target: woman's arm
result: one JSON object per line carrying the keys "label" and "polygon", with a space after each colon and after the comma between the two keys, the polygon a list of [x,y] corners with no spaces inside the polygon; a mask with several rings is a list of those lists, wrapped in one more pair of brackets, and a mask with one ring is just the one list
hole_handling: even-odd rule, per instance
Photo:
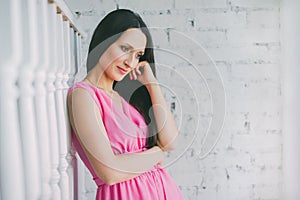
{"label": "woman's arm", "polygon": [[162,150],[158,147],[154,147],[141,153],[127,154],[115,155],[111,147],[98,107],[88,92],[79,88],[73,91],[68,97],[68,109],[71,125],[77,136],[97,176],[107,184],[111,185],[120,182],[133,178],[148,170],[152,169],[155,165],[163,160],[164,154]]}
{"label": "woman's arm", "polygon": [[154,82],[147,84],[146,85],[146,89],[147,88],[150,95],[153,106],[153,111],[155,118],[157,126],[158,132],[158,144],[162,149],[164,151],[169,151],[173,150],[176,146],[177,142],[178,132],[177,126],[172,114],[162,94],[159,84],[155,81]]}
{"label": "woman's arm", "polygon": [[[158,133],[158,144],[162,149],[164,151],[169,151],[174,150],[177,143],[178,129],[174,118],[164,98],[160,88],[159,84],[154,76],[150,67],[149,63],[145,61],[139,63],[139,65],[136,69],[132,71],[130,75],[132,79],[136,79],[145,85],[150,95],[153,106],[153,110],[155,119],[157,125]],[[141,73],[140,68],[143,68],[143,73]]]}

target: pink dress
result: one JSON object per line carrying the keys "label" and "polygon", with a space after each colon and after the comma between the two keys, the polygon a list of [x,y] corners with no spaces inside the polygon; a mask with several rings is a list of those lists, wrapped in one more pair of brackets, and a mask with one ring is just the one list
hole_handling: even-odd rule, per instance
{"label": "pink dress", "polygon": [[[144,151],[146,141],[145,136],[148,132],[144,119],[139,112],[124,99],[121,98],[123,110],[117,106],[113,106],[113,103],[110,97],[102,90],[86,82],[77,82],[69,89],[69,93],[76,88],[82,88],[89,92],[94,100],[98,107],[111,144],[111,146],[115,154],[132,153]],[[166,171],[166,170],[157,165],[150,170],[132,179],[109,186],[103,182],[100,178],[98,178],[86,156],[73,130],[72,131],[72,142],[79,155],[92,175],[94,180],[98,187],[96,198],[96,200],[182,200],[183,198],[181,193],[177,185]]]}

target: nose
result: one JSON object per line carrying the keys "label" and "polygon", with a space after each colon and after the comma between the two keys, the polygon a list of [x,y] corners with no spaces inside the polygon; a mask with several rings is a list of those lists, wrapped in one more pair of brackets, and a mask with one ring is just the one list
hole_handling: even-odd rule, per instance
{"label": "nose", "polygon": [[126,59],[125,57],[125,61],[124,62],[126,66],[132,69],[135,68],[138,62],[138,60],[134,55],[134,53],[128,53]]}

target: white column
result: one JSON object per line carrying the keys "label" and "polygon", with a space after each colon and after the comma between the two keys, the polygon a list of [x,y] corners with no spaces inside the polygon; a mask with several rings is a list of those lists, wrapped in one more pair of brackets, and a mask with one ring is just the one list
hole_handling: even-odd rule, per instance
{"label": "white column", "polygon": [[1,25],[0,34],[0,44],[3,46],[0,49],[0,161],[1,165],[0,172],[1,198],[2,200],[11,199],[16,199],[21,200],[25,199],[24,176],[23,170],[24,166],[23,164],[18,118],[17,97],[18,93],[16,85],[15,85],[17,77],[17,68],[20,64],[22,55],[21,48],[22,37],[21,20],[21,14],[20,0],[11,0],[9,1],[0,1],[0,27]]}
{"label": "white column", "polygon": [[64,44],[63,42],[64,48],[64,67],[62,70],[63,74],[63,78],[62,83],[64,92],[64,97],[69,87],[68,82],[71,77],[70,78],[70,73],[71,69],[75,67],[72,59],[71,52],[72,51],[74,50],[73,43],[73,35],[70,34],[73,32],[75,32],[71,28],[70,22],[68,20],[64,20],[63,22]]}
{"label": "white column", "polygon": [[58,170],[59,164],[59,152],[58,135],[57,118],[55,100],[55,77],[58,66],[57,63],[57,42],[58,38],[57,33],[58,35],[57,24],[56,7],[53,3],[48,5],[49,23],[49,44],[50,50],[49,54],[50,56],[49,61],[49,65],[47,73],[47,105],[49,128],[50,141],[51,159],[51,181],[52,195],[52,199],[59,200],[61,199],[61,191],[58,185],[60,179],[60,175]]}
{"label": "white column", "polygon": [[81,40],[82,38],[80,34],[78,33],[77,32],[76,39],[76,47],[75,45],[76,50],[75,59],[76,71],[74,73],[74,81],[76,81],[76,78],[75,78],[80,69],[80,68],[82,65],[82,59],[81,48],[82,48],[81,44]]}
{"label": "white column", "polygon": [[[62,11],[71,15],[71,13],[63,2],[59,0],[49,4],[50,1],[28,0],[11,0],[9,1],[0,1],[0,43],[4,46],[0,50],[0,161],[0,199],[43,199],[67,199],[75,199],[79,196],[73,191],[77,164],[74,150],[71,146],[70,129],[68,120],[66,100],[68,87],[73,84],[77,66],[76,60],[80,52],[78,47],[80,39],[78,35],[70,26],[70,21],[74,22],[72,16],[65,17],[63,22],[62,14],[58,14],[57,11]],[[63,7],[57,10],[57,6]]]}
{"label": "white column", "polygon": [[39,33],[37,38],[39,46],[40,51],[38,67],[37,70],[36,68],[34,85],[35,89],[35,114],[38,121],[37,125],[38,139],[40,158],[40,164],[42,180],[42,190],[41,199],[46,200],[51,199],[52,190],[50,186],[51,174],[50,144],[49,135],[49,128],[47,112],[47,90],[45,85],[47,76],[46,75],[47,69],[49,66],[49,39],[48,16],[48,8],[47,10],[48,2],[46,1],[40,1],[37,5],[37,16]]}
{"label": "white column", "polygon": [[73,172],[73,186],[72,184],[73,188],[73,199],[75,200],[79,200],[78,189],[78,163],[77,158],[75,152],[76,151],[71,151],[72,155],[74,155],[72,162]]}
{"label": "white column", "polygon": [[21,134],[22,146],[22,150],[24,166],[26,197],[26,199],[40,199],[41,189],[41,177],[39,165],[39,154],[37,142],[36,122],[34,104],[34,91],[32,85],[34,78],[34,71],[37,66],[39,55],[37,36],[37,25],[36,0],[25,0],[21,1],[22,25],[22,36],[23,34],[22,42],[23,46],[22,47],[22,63],[20,63],[19,70],[18,84],[20,95],[18,100],[19,112],[19,119]]}
{"label": "white column", "polygon": [[57,14],[57,31],[58,35],[57,42],[57,47],[56,52],[58,53],[57,57],[58,65],[58,69],[56,73],[55,87],[56,87],[55,97],[56,101],[56,107],[57,121],[59,137],[58,136],[59,142],[59,157],[60,161],[59,168],[60,175],[61,175],[59,184],[61,188],[61,199],[65,200],[69,200],[69,187],[67,170],[68,166],[68,163],[66,159],[67,153],[67,141],[66,134],[67,136],[66,123],[64,105],[65,100],[63,95],[64,83],[64,72],[65,68],[66,60],[68,60],[68,56],[67,51],[69,43],[64,40],[70,39],[65,37],[66,31],[64,23],[62,14]]}
{"label": "white column", "polygon": [[67,93],[69,88],[69,84],[71,85],[73,84],[73,80],[74,74],[72,74],[73,69],[76,68],[75,63],[75,54],[74,56],[75,50],[75,45],[74,41],[75,33],[74,29],[71,28],[70,25],[69,21],[64,21],[64,35],[65,57],[65,66],[63,76],[64,77],[63,82],[63,101],[64,113],[65,125],[66,147],[66,153],[67,167],[66,171],[68,175],[69,188],[69,194],[71,199],[74,199],[74,180],[73,173],[74,175],[73,166],[73,161],[74,153],[75,153],[71,146],[70,124],[69,123],[67,105]]}
{"label": "white column", "polygon": [[78,180],[78,199],[81,200],[86,200],[87,198],[87,194],[88,192],[86,188],[85,177],[86,176],[85,173],[86,167],[80,158],[78,154],[76,154],[78,163],[77,164],[77,168],[78,172],[77,176]]}
{"label": "white column", "polygon": [[[70,73],[69,86],[73,85],[73,82],[74,84],[76,74],[78,71],[81,60],[80,46],[81,42],[81,37],[79,33],[77,32],[75,32],[73,36],[74,40],[73,41],[73,46],[71,54],[73,54],[72,65],[74,67],[70,68]],[[73,187],[74,200],[78,200],[79,199],[79,195],[78,190],[79,192],[78,185],[78,163],[79,161],[77,159],[76,152],[72,145],[71,144],[69,148],[70,154],[70,161],[68,161],[72,163],[71,167],[73,168],[69,169],[69,174],[72,174],[73,178],[73,183],[72,187]],[[71,138],[68,140],[71,141]],[[69,137],[71,136],[70,134]]]}
{"label": "white column", "polygon": [[283,60],[282,58],[283,86],[283,118],[284,154],[283,152],[284,167],[285,197],[284,199],[293,200],[299,200],[300,198],[299,182],[300,178],[300,154],[299,156],[300,148],[300,122],[299,124],[300,116],[300,88],[299,90],[300,82],[300,54],[299,56],[300,48],[300,26],[299,22],[300,16],[300,1],[296,0],[283,0],[281,3],[281,16],[282,40]]}

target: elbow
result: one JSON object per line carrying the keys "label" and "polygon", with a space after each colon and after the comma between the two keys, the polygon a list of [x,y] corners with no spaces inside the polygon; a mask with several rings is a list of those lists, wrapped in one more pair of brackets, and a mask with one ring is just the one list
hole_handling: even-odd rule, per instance
{"label": "elbow", "polygon": [[100,178],[101,177],[97,176],[107,185],[111,186],[118,183],[118,179],[117,181],[116,178],[112,175],[108,175],[110,174],[106,175]]}
{"label": "elbow", "polygon": [[159,145],[164,152],[168,152],[173,151],[176,149],[178,142],[177,137],[175,138],[170,142],[164,145],[161,144]]}
{"label": "elbow", "polygon": [[97,169],[95,170],[96,176],[104,182],[104,184],[108,185],[110,186],[119,183],[117,182],[121,182],[120,179],[121,176],[118,176],[117,173],[119,172],[117,172],[112,169],[107,168],[105,169],[102,168],[102,170],[97,170]]}
{"label": "elbow", "polygon": [[164,147],[161,149],[165,152],[170,152],[176,149],[173,147]]}
{"label": "elbow", "polygon": [[176,145],[172,145],[174,144],[170,145],[167,145],[163,147],[162,148],[162,149],[164,152],[168,152],[172,151],[176,149]]}
{"label": "elbow", "polygon": [[116,181],[111,179],[107,179],[109,180],[104,180],[106,181],[103,180],[105,184],[111,186],[119,182]]}
{"label": "elbow", "polygon": [[92,167],[96,176],[97,177],[105,184],[110,186],[118,183],[123,181],[126,177],[126,173],[119,168],[120,164],[119,165],[116,158],[117,157],[113,155],[105,160],[101,161],[92,157],[91,161]]}

